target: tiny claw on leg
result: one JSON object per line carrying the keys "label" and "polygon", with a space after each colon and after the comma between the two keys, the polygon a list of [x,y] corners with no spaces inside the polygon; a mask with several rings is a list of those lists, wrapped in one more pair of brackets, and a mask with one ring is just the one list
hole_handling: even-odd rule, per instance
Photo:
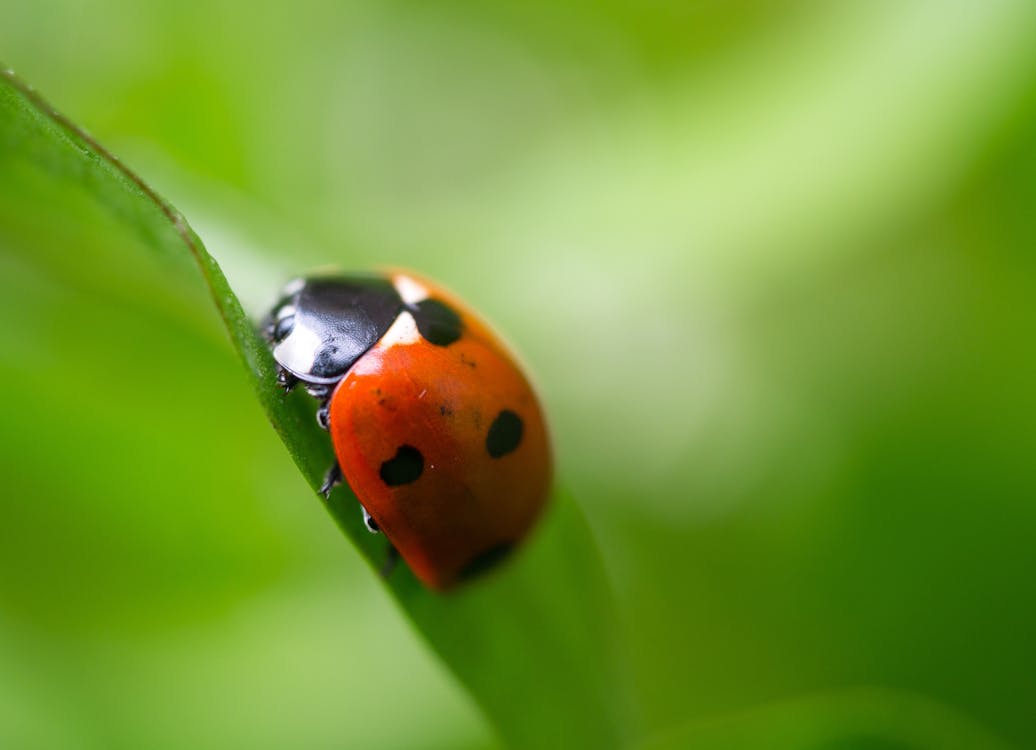
{"label": "tiny claw on leg", "polygon": [[299,379],[289,371],[283,368],[278,368],[277,379],[277,383],[285,392],[289,392],[299,383]]}
{"label": "tiny claw on leg", "polygon": [[393,546],[389,546],[386,554],[386,558],[379,571],[379,573],[383,578],[387,579],[395,569],[399,561],[400,557],[398,550]]}
{"label": "tiny claw on leg", "polygon": [[339,464],[336,460],[326,473],[322,486],[319,489],[320,494],[326,499],[329,497],[330,493],[334,487],[341,483],[343,477],[341,471]]}

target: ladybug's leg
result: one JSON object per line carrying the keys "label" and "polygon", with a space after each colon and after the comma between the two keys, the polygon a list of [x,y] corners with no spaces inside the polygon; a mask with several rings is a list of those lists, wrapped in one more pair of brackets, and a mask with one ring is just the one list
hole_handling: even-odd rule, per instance
{"label": "ladybug's leg", "polygon": [[326,474],[322,484],[319,490],[320,494],[327,498],[334,487],[341,483],[343,478],[341,468],[336,460],[329,469]]}
{"label": "ladybug's leg", "polygon": [[366,509],[366,508],[361,505],[364,523],[369,532],[373,534],[380,533],[380,529],[376,521],[371,516]]}
{"label": "ladybug's leg", "polygon": [[277,375],[277,383],[286,393],[291,391],[299,382],[298,378],[290,372],[282,367],[278,366]]}
{"label": "ladybug's leg", "polygon": [[319,426],[327,432],[329,429],[329,400],[323,400],[321,403],[316,412],[316,419]]}
{"label": "ladybug's leg", "polygon": [[393,546],[389,546],[387,552],[385,561],[379,571],[380,575],[384,578],[388,578],[394,570],[398,563],[400,558],[398,550]]}
{"label": "ladybug's leg", "polygon": [[334,389],[330,385],[326,384],[306,384],[306,391],[320,402],[316,414],[316,419],[320,427],[326,431],[329,431],[329,414],[330,398]]}

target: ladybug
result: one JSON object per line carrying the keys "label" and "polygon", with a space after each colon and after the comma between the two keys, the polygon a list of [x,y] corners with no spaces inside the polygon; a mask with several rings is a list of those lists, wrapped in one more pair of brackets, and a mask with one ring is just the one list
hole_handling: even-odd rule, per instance
{"label": "ladybug", "polygon": [[430,281],[408,273],[314,276],[289,282],[263,326],[278,367],[278,382],[288,391],[300,383],[318,400],[317,423],[330,434],[336,458],[320,491],[326,496],[344,478],[359,501],[368,530],[384,535],[425,586],[443,591],[501,561],[530,531],[548,499],[553,462],[543,412],[529,381],[499,338],[463,302]]}

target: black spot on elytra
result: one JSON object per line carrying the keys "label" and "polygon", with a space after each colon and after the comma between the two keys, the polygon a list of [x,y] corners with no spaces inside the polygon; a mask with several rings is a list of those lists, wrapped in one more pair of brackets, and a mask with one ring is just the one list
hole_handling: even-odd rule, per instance
{"label": "black spot on elytra", "polygon": [[505,409],[495,418],[489,429],[486,440],[486,450],[492,458],[499,458],[515,450],[521,442],[523,431],[523,423],[520,417],[512,411]]}
{"label": "black spot on elytra", "polygon": [[500,563],[510,555],[515,545],[511,542],[505,542],[496,545],[477,555],[462,568],[459,574],[459,580],[468,580],[478,576],[488,571]]}
{"label": "black spot on elytra", "polygon": [[411,307],[411,312],[421,335],[432,344],[439,346],[447,346],[458,340],[462,333],[462,324],[460,316],[450,307],[441,301],[429,298],[421,301]]}
{"label": "black spot on elytra", "polygon": [[439,407],[440,415],[444,417],[449,417],[454,415],[454,411],[451,407],[446,404],[441,404]]}
{"label": "black spot on elytra", "polygon": [[383,462],[380,468],[380,477],[385,484],[391,487],[404,485],[416,481],[423,472],[423,456],[417,449],[409,445],[403,445],[398,448],[394,457]]}

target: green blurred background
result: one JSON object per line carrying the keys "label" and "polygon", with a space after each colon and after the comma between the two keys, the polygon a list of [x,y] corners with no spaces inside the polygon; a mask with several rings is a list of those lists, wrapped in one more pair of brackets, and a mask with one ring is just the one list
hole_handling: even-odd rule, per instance
{"label": "green blurred background", "polygon": [[[536,375],[552,418],[562,478],[586,511],[614,580],[644,731],[861,686],[930,700],[1020,747],[1036,747],[1036,8],[1032,1],[916,2],[438,2],[299,0],[287,3],[43,0],[6,3],[0,15],[0,56],[184,210],[251,310],[259,313],[287,277],[318,264],[410,266],[455,288],[507,333]],[[166,282],[177,263],[154,255],[85,194],[18,160],[0,166],[0,467],[0,747],[230,747],[497,748],[498,741],[465,692],[425,648],[310,492],[262,415],[208,299]]]}

